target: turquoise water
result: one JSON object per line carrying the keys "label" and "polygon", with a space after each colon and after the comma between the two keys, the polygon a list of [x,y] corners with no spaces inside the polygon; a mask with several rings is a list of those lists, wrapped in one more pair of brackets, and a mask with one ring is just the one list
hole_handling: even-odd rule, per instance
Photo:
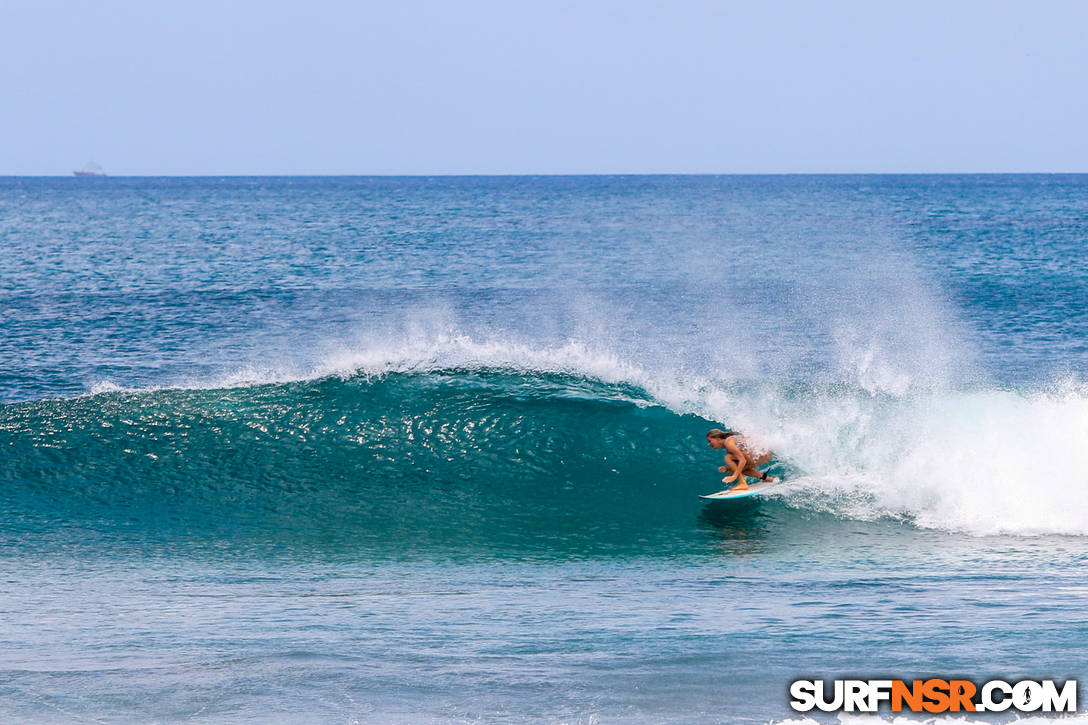
{"label": "turquoise water", "polygon": [[[767,722],[788,719],[787,684],[795,678],[850,676],[1085,677],[1088,577],[1088,176],[995,176],[0,179],[0,450],[0,551],[8,584],[0,592],[0,714],[6,722]],[[779,491],[752,501],[706,504],[697,495],[720,490],[719,458],[702,439],[711,426],[739,428],[775,452]]]}

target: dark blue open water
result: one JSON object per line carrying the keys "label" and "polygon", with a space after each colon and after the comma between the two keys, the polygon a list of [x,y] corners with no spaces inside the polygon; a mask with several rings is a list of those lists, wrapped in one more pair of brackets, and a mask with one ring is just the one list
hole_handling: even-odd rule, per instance
{"label": "dark blue open water", "polygon": [[[797,677],[958,675],[977,680],[1088,677],[1088,176],[973,176],[0,179],[0,719],[6,722],[770,722],[789,718],[787,684]],[[706,505],[697,496],[720,489],[719,459],[702,440],[710,426],[738,428],[774,452],[781,488],[760,500]]]}

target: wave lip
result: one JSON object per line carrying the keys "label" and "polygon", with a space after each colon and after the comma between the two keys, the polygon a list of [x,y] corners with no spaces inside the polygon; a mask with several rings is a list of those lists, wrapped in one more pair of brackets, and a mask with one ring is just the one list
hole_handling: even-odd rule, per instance
{"label": "wave lip", "polygon": [[207,390],[314,381],[329,377],[347,378],[361,376],[368,379],[397,373],[416,374],[449,371],[502,371],[532,375],[556,374],[580,377],[607,383],[632,385],[651,390],[659,378],[636,364],[626,361],[610,351],[571,339],[560,345],[540,346],[502,339],[476,339],[458,331],[423,337],[403,337],[381,344],[369,344],[354,348],[341,348],[326,354],[317,362],[308,366],[265,364],[244,365],[220,374],[198,378],[192,377],[160,385],[131,387],[106,379],[95,382],[87,392],[92,395],[119,392],[145,392],[168,389]]}

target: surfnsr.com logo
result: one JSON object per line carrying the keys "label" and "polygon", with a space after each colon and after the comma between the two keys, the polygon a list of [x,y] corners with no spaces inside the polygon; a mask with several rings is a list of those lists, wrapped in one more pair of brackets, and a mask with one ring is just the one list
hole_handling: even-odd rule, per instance
{"label": "surfnsr.com logo", "polygon": [[993,679],[979,686],[970,680],[942,679],[915,680],[908,682],[901,680],[849,679],[834,681],[829,689],[823,680],[796,680],[790,685],[791,707],[797,712],[808,712],[815,708],[825,712],[837,711],[875,713],[885,702],[893,713],[905,711],[933,713],[956,712],[1003,712],[1011,708],[1021,712],[1077,712],[1077,680],[1067,680],[1059,687],[1054,680],[1023,680],[1013,683]]}

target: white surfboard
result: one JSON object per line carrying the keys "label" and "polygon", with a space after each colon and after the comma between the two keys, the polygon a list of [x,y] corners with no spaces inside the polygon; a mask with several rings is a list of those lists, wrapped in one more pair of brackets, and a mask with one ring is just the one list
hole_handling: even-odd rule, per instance
{"label": "white surfboard", "polygon": [[760,494],[778,483],[778,481],[760,481],[753,484],[749,484],[748,488],[743,490],[735,491],[727,489],[719,492],[700,496],[701,499],[710,500],[728,500],[744,498],[755,496]]}

